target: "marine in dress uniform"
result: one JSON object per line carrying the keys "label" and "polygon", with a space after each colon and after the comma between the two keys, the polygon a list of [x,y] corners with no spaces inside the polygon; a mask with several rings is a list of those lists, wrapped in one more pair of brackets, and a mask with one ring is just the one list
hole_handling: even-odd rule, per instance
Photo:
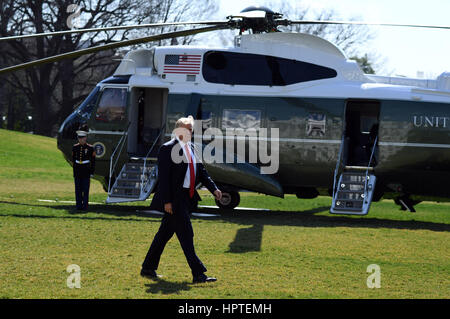
{"label": "marine in dress uniform", "polygon": [[[217,199],[221,199],[221,192],[209,176],[203,165],[195,155],[193,145],[189,142],[191,132],[188,138],[180,138],[174,130],[177,137],[161,146],[158,156],[158,167],[159,181],[157,190],[153,198],[150,208],[165,213],[162,219],[161,225],[151,245],[142,265],[141,276],[154,279],[159,277],[156,272],[163,251],[166,244],[174,234],[176,234],[192,272],[194,283],[216,281],[216,278],[209,277],[204,274],[207,270],[195,252],[193,239],[194,235],[190,219],[190,214],[192,209],[200,199],[195,187],[200,181]],[[191,123],[192,117],[178,120],[176,126],[192,131],[192,125],[185,122]],[[171,156],[175,147],[178,147],[178,154],[187,160],[176,163]]]}
{"label": "marine in dress uniform", "polygon": [[72,149],[73,171],[75,186],[76,208],[79,210],[87,210],[88,208],[90,181],[91,175],[93,175],[95,170],[95,151],[92,145],[86,143],[88,131],[79,130],[77,133],[79,143],[75,144]]}

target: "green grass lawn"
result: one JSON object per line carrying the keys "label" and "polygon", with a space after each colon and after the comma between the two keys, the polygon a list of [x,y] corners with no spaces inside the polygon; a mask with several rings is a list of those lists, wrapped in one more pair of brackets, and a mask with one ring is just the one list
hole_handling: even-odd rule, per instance
{"label": "green grass lawn", "polygon": [[[301,200],[289,195],[284,199],[250,193],[241,193],[241,207],[267,208],[271,211],[236,210],[230,213],[204,208],[198,212],[221,214],[217,217],[193,217],[196,251],[209,270],[207,274],[218,277],[217,283],[193,285],[189,267],[176,237],[170,240],[164,252],[158,271],[164,278],[157,282],[139,277],[141,264],[160,223],[160,216],[145,213],[150,201],[131,204],[105,205],[106,194],[97,180],[91,183],[91,201],[100,204],[92,204],[89,212],[81,213],[73,210],[74,191],[71,168],[58,150],[54,139],[21,133],[0,130],[0,298],[7,298],[288,298],[450,298],[450,204],[422,203],[417,206],[417,213],[402,212],[389,200],[373,203],[370,213],[362,217],[333,215],[329,213],[330,197],[322,197],[312,200]],[[69,289],[66,283],[69,273],[65,270],[72,263],[81,267],[81,289]],[[381,272],[381,288],[369,289],[366,283],[368,275],[367,267],[372,264],[380,265]],[[214,205],[213,197],[204,191],[202,205]]]}

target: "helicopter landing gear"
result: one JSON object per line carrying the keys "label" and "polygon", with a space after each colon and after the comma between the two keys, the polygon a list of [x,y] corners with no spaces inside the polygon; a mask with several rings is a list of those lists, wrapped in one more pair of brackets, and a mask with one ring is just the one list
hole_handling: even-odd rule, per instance
{"label": "helicopter landing gear", "polygon": [[414,206],[421,202],[419,201],[410,199],[408,195],[404,195],[394,199],[394,202],[401,207],[400,209],[404,211],[408,210],[410,212],[416,212],[416,210],[414,208]]}
{"label": "helicopter landing gear", "polygon": [[222,196],[221,200],[215,200],[217,206],[223,209],[233,209],[239,205],[240,201],[240,197],[239,192],[235,191],[225,190],[222,191]]}

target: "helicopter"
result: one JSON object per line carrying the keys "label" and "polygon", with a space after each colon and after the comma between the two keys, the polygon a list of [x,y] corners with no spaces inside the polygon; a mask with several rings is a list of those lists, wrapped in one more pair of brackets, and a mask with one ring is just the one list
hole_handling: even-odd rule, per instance
{"label": "helicopter", "polygon": [[[450,189],[447,185],[450,175],[450,73],[444,72],[434,80],[391,77],[364,74],[355,61],[350,61],[339,47],[319,37],[301,33],[280,32],[277,27],[299,24],[371,24],[360,22],[286,20],[281,14],[264,7],[249,7],[223,21],[210,21],[110,27],[101,30],[175,25],[203,25],[196,28],[143,37],[70,52],[2,69],[0,74],[99,51],[153,41],[226,29],[238,29],[239,33],[231,47],[173,46],[159,46],[129,51],[121,61],[113,75],[100,82],[87,97],[62,124],[58,133],[57,144],[66,160],[71,164],[71,151],[79,126],[89,126],[89,140],[96,152],[96,178],[108,193],[107,203],[114,203],[146,200],[154,191],[158,181],[157,153],[160,146],[171,138],[176,119],[191,115],[195,118],[194,139],[200,150],[214,160],[204,160],[205,167],[223,193],[222,199],[216,202],[220,208],[233,209],[239,205],[241,191],[250,191],[283,198],[287,194],[293,194],[302,199],[310,199],[322,195],[332,197],[330,212],[334,214],[366,215],[372,202],[385,198],[394,200],[402,210],[415,211],[414,206],[423,200],[450,201]],[[375,24],[379,25],[450,29],[446,26]],[[89,29],[30,35],[37,36],[94,31]],[[268,164],[276,168],[267,174]],[[266,153],[259,152],[259,147],[266,147]],[[21,37],[0,38],[0,41]]]}

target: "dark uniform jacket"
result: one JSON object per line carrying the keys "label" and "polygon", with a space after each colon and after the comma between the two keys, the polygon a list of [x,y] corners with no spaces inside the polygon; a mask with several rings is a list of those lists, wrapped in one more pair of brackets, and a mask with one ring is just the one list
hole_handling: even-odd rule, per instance
{"label": "dark uniform jacket", "polygon": [[73,174],[75,178],[89,178],[93,174],[95,170],[95,151],[92,145],[88,144],[80,145],[82,144],[78,143],[73,146],[72,150],[73,170]]}
{"label": "dark uniform jacket", "polygon": [[[178,144],[178,140],[173,139],[162,145],[159,151],[158,158],[158,184],[156,192],[151,203],[150,208],[159,211],[164,212],[164,204],[176,202],[182,196],[184,180],[188,168],[188,164],[185,160],[180,163],[174,163],[171,158],[171,153],[174,146]],[[218,188],[212,180],[203,165],[197,157],[196,164],[196,168],[195,185],[201,182],[203,186],[204,186],[212,193]],[[195,207],[197,203],[201,199],[197,191],[195,190],[191,205],[191,207]],[[183,152],[180,146],[179,151],[179,155],[184,157]]]}

